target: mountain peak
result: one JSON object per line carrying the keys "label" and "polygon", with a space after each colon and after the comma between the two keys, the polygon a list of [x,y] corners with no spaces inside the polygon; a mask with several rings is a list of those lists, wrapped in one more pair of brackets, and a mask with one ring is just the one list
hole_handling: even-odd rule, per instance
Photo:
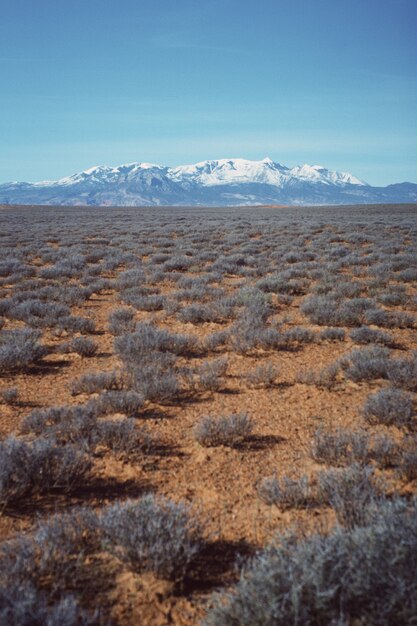
{"label": "mountain peak", "polygon": [[417,202],[417,184],[393,185],[383,188],[375,188],[349,173],[330,170],[321,165],[298,165],[290,168],[275,161],[267,156],[260,160],[237,158],[211,159],[192,164],[170,167],[147,162],[132,162],[116,166],[98,165],[59,180],[33,183],[9,183],[0,185],[0,203],[6,204],[107,205],[208,205],[305,204],[327,204],[383,202]]}

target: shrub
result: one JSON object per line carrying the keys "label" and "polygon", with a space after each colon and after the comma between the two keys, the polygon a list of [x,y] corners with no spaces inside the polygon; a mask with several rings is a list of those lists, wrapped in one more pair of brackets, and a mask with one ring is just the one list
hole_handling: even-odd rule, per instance
{"label": "shrub", "polygon": [[228,330],[221,330],[223,331],[218,331],[209,335],[205,337],[204,342],[204,348],[210,351],[215,350],[219,347],[227,344],[230,335]]}
{"label": "shrub", "polygon": [[179,310],[178,315],[178,319],[183,322],[195,324],[210,322],[220,322],[224,319],[213,305],[209,306],[208,304],[203,305],[192,304]]}
{"label": "shrub", "polygon": [[125,307],[121,307],[110,312],[108,320],[109,320],[109,330],[112,334],[117,336],[132,332],[134,331],[135,325],[134,316],[135,318],[135,310]]}
{"label": "shrub", "polygon": [[122,382],[119,373],[113,370],[109,372],[87,373],[71,383],[71,391],[72,395],[76,395],[84,393],[91,394],[99,392],[103,390],[120,390],[122,387]]}
{"label": "shrub", "polygon": [[411,481],[417,479],[417,439],[415,435],[410,437],[406,437],[402,447],[398,454],[398,469],[401,476],[407,480]]}
{"label": "shrub", "polygon": [[312,500],[311,488],[307,476],[303,476],[298,479],[292,479],[285,476],[280,479],[276,476],[271,476],[262,480],[257,489],[258,496],[268,505],[274,505],[281,509],[292,508],[301,508],[311,504]]}
{"label": "shrub", "polygon": [[134,452],[146,452],[150,450],[154,444],[154,440],[145,428],[137,428],[135,418],[128,418],[120,420],[101,420],[97,422],[93,430],[91,439],[93,446],[102,445],[114,452],[121,453],[129,453],[129,459]]}
{"label": "shrub", "polygon": [[154,351],[165,352],[170,352],[177,355],[186,355],[193,351],[196,346],[196,342],[195,338],[188,335],[175,334],[165,330],[157,328],[151,324],[143,323],[137,324],[135,333],[123,335],[115,339],[115,350],[122,360],[126,362],[135,362],[140,363],[144,356]]}
{"label": "shrub", "polygon": [[227,358],[219,358],[213,360],[204,362],[200,367],[198,372],[200,385],[204,390],[217,391],[222,386],[222,377],[226,374],[228,365]]}
{"label": "shrub", "polygon": [[11,307],[8,315],[14,319],[23,321],[30,326],[46,326],[44,327],[55,326],[57,322],[62,318],[70,315],[70,311],[69,307],[64,305],[53,302],[44,302],[34,299],[30,299]]}
{"label": "shrub", "polygon": [[87,405],[53,407],[45,409],[36,409],[23,419],[21,427],[23,433],[29,432],[39,435],[52,437],[64,443],[76,443],[83,442],[88,443],[91,439],[91,433],[95,426],[97,418],[97,407],[92,402]]}
{"label": "shrub", "polygon": [[302,303],[300,309],[303,314],[307,316],[312,323],[320,325],[325,325],[338,324],[337,316],[335,312],[337,309],[337,301],[326,296],[308,296]]}
{"label": "shrub", "polygon": [[393,344],[393,338],[390,334],[383,331],[379,330],[372,329],[366,326],[362,326],[359,328],[355,329],[350,333],[350,337],[355,343],[362,344],[375,343],[384,345],[388,346]]}
{"label": "shrub", "polygon": [[270,387],[275,384],[279,374],[279,368],[269,361],[268,363],[262,363],[253,370],[247,374],[247,379],[249,384],[254,386],[258,386],[263,385],[266,387]]}
{"label": "shrub", "polygon": [[370,451],[370,437],[365,431],[354,431],[339,429],[334,432],[327,432],[320,429],[315,433],[311,448],[311,455],[317,462],[337,466],[350,464],[354,462],[363,463],[369,462],[371,456]]}
{"label": "shrub", "polygon": [[390,311],[379,309],[366,311],[365,317],[366,323],[388,328],[413,328],[415,321],[414,315],[401,311]]}
{"label": "shrub", "polygon": [[225,417],[215,418],[208,416],[202,418],[196,425],[194,429],[194,435],[196,440],[202,445],[207,447],[223,445],[232,447],[237,445],[252,433],[253,425],[252,421],[245,412],[240,414],[234,414]]}
{"label": "shrub", "polygon": [[413,351],[411,357],[403,359],[397,359],[389,361],[387,372],[388,378],[393,385],[397,387],[401,387],[410,391],[414,391],[417,390],[417,352]]}
{"label": "shrub", "polygon": [[5,506],[33,493],[45,493],[54,488],[60,488],[67,492],[83,480],[91,467],[91,461],[83,452],[70,446],[58,446],[51,441],[39,439],[30,444],[16,438],[11,437],[0,443],[0,505]]}
{"label": "shrub", "polygon": [[365,419],[372,424],[379,423],[400,426],[410,424],[413,418],[413,400],[411,395],[400,390],[391,388],[389,389],[384,389],[368,397],[364,405],[363,411]]}
{"label": "shrub", "polygon": [[24,584],[29,582],[36,585],[42,584],[43,588],[49,589],[55,598],[57,591],[64,591],[77,585],[85,585],[89,556],[101,549],[102,539],[97,515],[94,510],[88,507],[75,507],[68,513],[52,515],[45,520],[41,520],[36,524],[34,533],[27,535],[18,535],[2,544],[0,554],[2,569],[15,584]]}
{"label": "shrub", "polygon": [[171,272],[175,270],[186,270],[193,265],[193,260],[190,258],[183,255],[174,255],[167,260],[163,264],[163,270]]}
{"label": "shrub", "polygon": [[321,501],[328,504],[334,509],[339,523],[349,528],[366,524],[367,509],[380,495],[380,489],[375,480],[373,470],[370,466],[363,467],[357,464],[353,464],[346,468],[326,470],[318,474],[318,487],[319,497]]}
{"label": "shrub", "polygon": [[18,388],[16,387],[9,387],[11,388],[4,389],[0,391],[0,396],[6,404],[11,405],[15,404],[18,400],[19,394]]}
{"label": "shrub", "polygon": [[417,562],[414,556],[417,549],[417,505],[415,499],[408,505],[405,501],[397,499],[393,503],[382,501],[368,526],[344,529],[338,526],[328,534],[298,537],[294,534],[279,536],[243,570],[240,581],[234,589],[216,595],[203,626],[274,626],[314,624],[342,625],[357,623],[380,625],[404,625],[413,623],[417,610],[417,598],[415,592],[415,582],[417,574]]}
{"label": "shrub", "polygon": [[283,333],[285,340],[290,341],[288,342],[299,344],[310,343],[314,342],[316,338],[316,334],[312,331],[306,328],[300,327],[292,327]]}
{"label": "shrub", "polygon": [[68,342],[62,344],[59,348],[59,352],[69,353],[74,352],[78,354],[83,357],[92,357],[96,355],[98,350],[98,345],[92,340],[86,337],[77,337]]}
{"label": "shrub", "polygon": [[190,561],[199,552],[201,530],[199,522],[192,518],[190,506],[183,503],[175,503],[168,499],[148,495],[137,501],[130,500],[110,506],[102,513],[101,526],[107,538],[108,548],[129,564],[137,572],[149,571],[162,578],[173,579],[178,581],[183,579]]}
{"label": "shrub", "polygon": [[95,333],[95,324],[92,320],[88,319],[78,316],[68,316],[58,320],[57,325],[60,329],[67,331],[73,332],[88,333]]}
{"label": "shrub", "polygon": [[327,341],[343,341],[345,338],[346,333],[345,333],[344,329],[340,328],[333,327],[329,327],[322,330],[320,334],[320,338]]}
{"label": "shrub", "polygon": [[398,291],[387,292],[377,295],[377,300],[384,305],[389,306],[395,306],[407,304],[408,296],[406,292]]}
{"label": "shrub", "polygon": [[349,326],[358,326],[362,324],[367,311],[372,309],[374,305],[372,300],[364,298],[354,298],[340,302],[334,294],[324,296],[310,296],[305,299],[301,306],[301,312],[307,316],[311,322],[320,325]]}
{"label": "shrub", "polygon": [[388,348],[377,346],[374,346],[362,349],[356,349],[340,359],[340,364],[348,378],[354,381],[370,380],[387,377],[388,368],[389,352]]}
{"label": "shrub", "polygon": [[307,372],[302,372],[298,377],[298,382],[303,384],[314,385],[320,388],[331,389],[335,384],[340,370],[340,366],[338,362],[335,362],[317,372],[315,369]]}
{"label": "shrub", "polygon": [[144,400],[143,396],[135,391],[129,390],[123,390],[119,391],[106,391],[100,394],[98,398],[92,401],[98,414],[105,415],[115,413],[123,413],[132,416],[136,416],[144,406]]}
{"label": "shrub", "polygon": [[399,446],[392,438],[384,434],[375,435],[370,453],[371,458],[379,465],[382,467],[392,467],[397,463],[399,452]]}
{"label": "shrub", "polygon": [[45,356],[48,351],[46,347],[39,344],[41,332],[25,328],[21,329],[6,331],[2,331],[0,338],[0,373],[8,371],[25,369]]}
{"label": "shrub", "polygon": [[59,599],[52,602],[46,593],[39,591],[32,583],[23,583],[16,586],[12,584],[7,587],[0,587],[0,626],[92,626],[100,624],[96,614],[90,614],[79,607],[73,595],[64,593]]}
{"label": "shrub", "polygon": [[138,295],[129,298],[129,303],[137,309],[143,311],[158,311],[164,309],[166,301],[165,297],[161,295]]}
{"label": "shrub", "polygon": [[173,400],[180,394],[181,389],[175,369],[175,359],[174,355],[167,353],[152,352],[143,356],[141,363],[128,363],[126,369],[126,375],[130,385],[146,400],[153,402],[162,404]]}

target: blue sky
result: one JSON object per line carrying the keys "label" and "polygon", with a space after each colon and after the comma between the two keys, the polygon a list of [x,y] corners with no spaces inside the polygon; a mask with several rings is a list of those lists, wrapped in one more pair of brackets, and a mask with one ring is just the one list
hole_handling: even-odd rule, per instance
{"label": "blue sky", "polygon": [[195,162],[209,158],[236,157],[260,159],[266,156],[287,165],[308,163],[351,172],[375,185],[417,180],[417,39],[414,32],[417,20],[417,0],[187,0],[0,0],[0,181],[55,179],[95,165],[142,161],[173,165]]}

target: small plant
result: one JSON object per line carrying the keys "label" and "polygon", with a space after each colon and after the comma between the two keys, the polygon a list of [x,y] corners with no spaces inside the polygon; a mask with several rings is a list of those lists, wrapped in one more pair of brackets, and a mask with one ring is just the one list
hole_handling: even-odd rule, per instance
{"label": "small plant", "polygon": [[123,335],[115,339],[115,348],[116,352],[124,362],[135,363],[140,363],[147,354],[154,352],[166,352],[185,356],[194,350],[196,346],[196,342],[195,338],[188,335],[177,334],[158,328],[151,324],[143,323],[137,324],[135,333]]}
{"label": "small plant", "polygon": [[68,316],[59,319],[57,323],[57,327],[68,332],[91,333],[95,333],[95,324],[93,320],[84,318],[79,316]]}
{"label": "small plant", "polygon": [[87,373],[71,383],[71,394],[76,395],[84,393],[87,394],[91,394],[99,392],[103,390],[120,390],[122,387],[122,381],[119,373],[115,371],[111,371],[109,372]]}
{"label": "small plant", "polygon": [[200,324],[208,322],[221,322],[222,318],[215,306],[193,304],[182,308],[178,312],[178,317],[182,322],[196,324]]}
{"label": "small plant", "polygon": [[23,370],[45,356],[48,352],[47,348],[39,343],[41,336],[41,332],[27,328],[7,331],[2,331],[0,338],[0,373],[15,370]]}
{"label": "small plant", "polygon": [[121,307],[113,310],[109,315],[109,330],[112,334],[117,336],[132,332],[134,331],[135,325],[135,310],[125,307]]}
{"label": "small plant", "polygon": [[226,374],[228,365],[227,358],[219,358],[213,360],[204,362],[200,367],[198,371],[200,387],[205,390],[215,391],[219,390],[222,385],[222,377]]}
{"label": "small plant", "polygon": [[330,327],[323,329],[320,333],[320,338],[326,341],[344,341],[346,334],[344,329],[335,327]]}
{"label": "small plant", "polygon": [[365,348],[353,350],[347,355],[340,359],[340,364],[344,371],[346,377],[356,382],[364,380],[369,380],[387,377],[389,362],[389,358],[390,354],[388,348],[377,346],[374,346]]}
{"label": "small plant", "polygon": [[129,298],[129,303],[137,309],[143,311],[158,311],[163,310],[167,299],[163,296],[155,294],[151,295],[137,295],[134,297]]}
{"label": "small plant", "polygon": [[364,344],[375,343],[383,345],[389,346],[393,344],[393,337],[388,333],[384,331],[372,329],[367,326],[362,326],[359,328],[355,329],[350,333],[350,337],[355,343],[360,344]]}
{"label": "small plant", "polygon": [[18,585],[11,585],[7,587],[0,587],[0,624],[14,626],[20,625],[24,626],[28,625],[39,626],[43,625],[52,626],[70,626],[74,625],[87,626],[95,626],[99,623],[96,615],[92,615],[79,607],[73,595],[68,593],[62,594],[58,600],[52,602],[46,593],[39,591],[33,584],[25,582]]}
{"label": "small plant", "polygon": [[301,373],[298,377],[298,382],[319,387],[319,388],[332,389],[336,383],[338,375],[340,371],[340,366],[338,362],[336,362],[318,371],[313,370]]}
{"label": "small plant", "polygon": [[388,365],[387,374],[390,381],[394,386],[403,388],[410,391],[417,391],[417,352],[413,351],[412,355],[408,358],[391,360]]}
{"label": "small plant", "polygon": [[86,337],[77,337],[66,343],[61,345],[59,349],[60,352],[69,353],[73,352],[79,354],[80,356],[90,358],[96,355],[98,351],[98,345],[92,340]]}
{"label": "small plant", "polygon": [[11,405],[13,405],[17,403],[19,395],[19,391],[17,387],[9,387],[11,388],[4,389],[0,391],[0,396],[6,404]]}
{"label": "small plant", "polygon": [[97,419],[97,408],[94,403],[89,403],[85,405],[53,407],[46,409],[36,409],[23,419],[21,429],[23,433],[31,433],[56,440],[63,444],[71,443],[86,446],[90,445],[92,438],[92,434],[96,425]]}
{"label": "small plant", "polygon": [[311,448],[311,455],[318,463],[325,463],[335,466],[347,465],[356,462],[366,464],[371,459],[370,448],[370,437],[366,432],[360,431],[354,431],[339,429],[334,432],[327,432],[320,429],[316,431]]}
{"label": "small plant", "polygon": [[125,377],[127,384],[137,392],[142,395],[145,400],[161,404],[172,401],[180,394],[181,390],[180,384],[177,375],[177,370],[175,366],[175,356],[170,353],[163,353],[155,351],[145,354],[140,362],[127,362],[125,373]]}
{"label": "small plant", "polygon": [[408,425],[412,422],[414,413],[413,406],[413,399],[411,395],[398,389],[391,388],[384,389],[368,397],[364,405],[363,411],[365,419],[371,423],[380,423],[386,425],[394,425],[399,426]]}
{"label": "small plant", "polygon": [[316,340],[316,333],[306,328],[298,326],[294,326],[283,333],[284,339],[290,343],[297,344],[302,344],[311,343]]}
{"label": "small plant", "polygon": [[199,522],[192,517],[192,511],[187,504],[174,502],[168,499],[148,495],[137,501],[130,500],[110,506],[102,513],[101,526],[107,539],[107,546],[129,564],[137,572],[150,571],[159,577],[179,581],[183,579],[191,559],[198,553],[201,543],[201,527]]}
{"label": "small plant", "polygon": [[209,335],[205,337],[204,342],[204,346],[207,350],[212,351],[216,350],[218,347],[226,345],[230,336],[228,330],[221,330],[223,331],[218,331]]}
{"label": "small plant", "polygon": [[414,435],[405,438],[403,445],[398,455],[398,470],[400,475],[404,478],[409,481],[415,480],[417,477],[417,437]]}
{"label": "small plant", "polygon": [[370,454],[371,458],[381,467],[394,467],[397,463],[400,452],[398,444],[390,437],[384,434],[377,434],[374,438]]}
{"label": "small plant", "polygon": [[123,390],[119,391],[106,391],[100,394],[97,399],[91,401],[96,408],[97,414],[106,415],[116,413],[121,413],[132,416],[136,416],[140,412],[144,405],[144,400],[143,396],[135,391],[129,390]]}
{"label": "small plant", "polygon": [[247,374],[247,380],[250,385],[255,386],[260,386],[271,387],[275,384],[279,374],[279,368],[270,362],[259,364],[254,370],[253,370]]}
{"label": "small plant", "polygon": [[133,418],[118,420],[102,420],[98,421],[93,430],[91,440],[94,447],[101,445],[116,453],[128,453],[130,459],[132,454],[139,452],[148,452],[154,444],[154,440],[146,428],[137,428],[137,421]]}
{"label": "small plant", "polygon": [[16,438],[11,437],[0,443],[0,506],[5,506],[34,493],[45,493],[54,488],[58,488],[69,491],[83,480],[91,467],[91,461],[84,453],[70,446],[58,446],[51,441],[39,439],[30,444]]}
{"label": "small plant", "polygon": [[352,464],[351,466],[341,469],[331,469],[318,473],[318,489],[319,499],[333,508],[336,514],[339,523],[349,528],[366,524],[367,518],[367,508],[380,497],[381,491],[375,480],[374,471],[371,467]]}
{"label": "small plant", "polygon": [[208,416],[202,418],[196,425],[194,429],[194,435],[197,442],[206,447],[217,446],[223,445],[232,447],[237,445],[252,433],[253,425],[252,421],[245,412],[240,414],[235,414],[225,417],[215,418]]}
{"label": "small plant", "polygon": [[280,479],[276,476],[271,476],[262,480],[257,489],[258,496],[268,505],[274,505],[281,509],[292,508],[301,508],[309,505],[312,501],[312,494],[310,484],[307,476],[303,476],[298,479],[292,479],[285,476]]}

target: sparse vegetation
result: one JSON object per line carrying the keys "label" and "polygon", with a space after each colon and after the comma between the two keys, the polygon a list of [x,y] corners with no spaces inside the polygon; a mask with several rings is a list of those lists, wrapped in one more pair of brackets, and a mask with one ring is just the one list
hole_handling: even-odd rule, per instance
{"label": "sparse vegetation", "polygon": [[[130,625],[172,622],[173,626],[295,624],[382,626],[413,623],[416,611],[414,564],[417,472],[416,413],[417,388],[415,207],[340,207],[274,208],[189,209],[160,207],[152,208],[3,207],[0,213],[0,466],[0,623]],[[224,588],[214,599],[210,610],[209,593]]]}

